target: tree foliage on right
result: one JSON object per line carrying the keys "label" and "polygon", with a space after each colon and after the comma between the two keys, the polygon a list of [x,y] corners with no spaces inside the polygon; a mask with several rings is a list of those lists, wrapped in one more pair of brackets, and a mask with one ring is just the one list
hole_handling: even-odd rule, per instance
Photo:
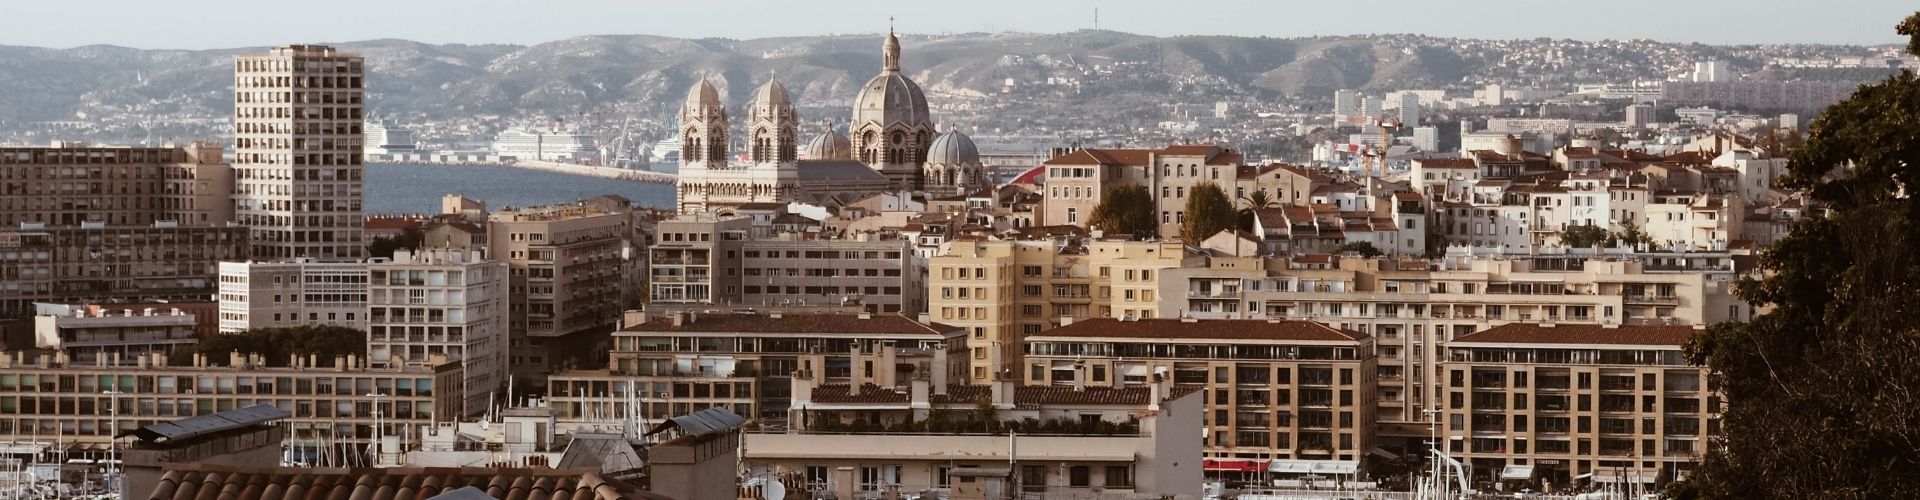
{"label": "tree foliage on right", "polygon": [[1192,186],[1185,204],[1185,219],[1182,225],[1180,237],[1189,245],[1198,245],[1207,238],[1224,230],[1232,229],[1237,226],[1237,214],[1232,203],[1218,185],[1210,182],[1205,182]]}
{"label": "tree foliage on right", "polygon": [[[1766,278],[1742,280],[1738,295],[1757,307],[1772,307],[1749,322],[1715,325],[1689,342],[1688,356],[1713,368],[1725,399],[1722,433],[1692,476],[1668,490],[1679,498],[1908,498],[1920,491],[1920,315],[1920,199],[1912,191],[1920,186],[1920,79],[1909,69],[1881,83],[1861,87],[1853,96],[1826,109],[1813,123],[1805,146],[1793,152],[1784,186],[1805,191],[1827,214],[1802,220],[1762,258]],[[1920,12],[1900,24],[1898,32],[1910,37],[1909,52],[1920,56]]]}

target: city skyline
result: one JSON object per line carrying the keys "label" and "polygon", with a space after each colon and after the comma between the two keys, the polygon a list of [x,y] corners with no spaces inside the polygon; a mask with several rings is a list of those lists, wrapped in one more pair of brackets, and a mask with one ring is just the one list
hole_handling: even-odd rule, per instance
{"label": "city skyline", "polygon": [[[1896,1],[1873,0],[1841,10],[1822,5],[1780,0],[1757,0],[1735,10],[1719,3],[1664,3],[1636,0],[1611,4],[1611,8],[1569,13],[1509,0],[1478,0],[1438,3],[1383,0],[1318,4],[1252,2],[1231,0],[1188,3],[1192,12],[1233,12],[1232,16],[1165,16],[1164,7],[1141,1],[1073,1],[1038,5],[997,0],[971,3],[967,8],[895,8],[870,0],[835,3],[744,0],[690,4],[635,4],[597,0],[575,0],[542,3],[539,8],[497,0],[455,3],[439,1],[388,3],[354,0],[340,2],[341,9],[370,13],[350,23],[265,24],[251,20],[292,13],[282,8],[232,0],[206,1],[186,10],[170,4],[110,0],[58,3],[40,2],[10,7],[24,18],[44,18],[82,9],[125,14],[91,22],[89,30],[74,30],[58,24],[27,24],[0,35],[0,44],[64,48],[93,45],[190,50],[276,45],[292,39],[333,43],[391,38],[437,43],[530,45],[589,35],[645,34],[676,37],[745,39],[826,34],[866,34],[884,31],[891,18],[902,33],[1026,32],[1053,33],[1095,28],[1103,29],[1153,36],[1265,36],[1282,38],[1407,33],[1446,37],[1493,39],[1638,39],[1730,45],[1780,43],[1879,45],[1900,41],[1880,26],[1906,8]],[[151,27],[184,24],[220,25],[220,30],[158,30]]]}

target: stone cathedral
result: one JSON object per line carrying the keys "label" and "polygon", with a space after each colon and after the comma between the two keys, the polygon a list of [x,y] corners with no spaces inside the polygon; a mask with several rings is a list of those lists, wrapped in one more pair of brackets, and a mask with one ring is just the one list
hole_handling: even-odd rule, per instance
{"label": "stone cathedral", "polygon": [[837,206],[882,191],[925,191],[935,196],[970,193],[988,187],[976,145],[968,136],[956,131],[939,134],[931,119],[926,98],[919,86],[900,71],[901,51],[899,38],[890,31],[883,45],[883,71],[864,85],[854,101],[849,138],[828,127],[801,150],[798,144],[800,122],[786,88],[771,78],[757,89],[748,107],[744,156],[735,156],[728,112],[715,86],[704,77],[692,88],[679,114],[681,162],[677,185],[679,211],[727,213],[740,204],[803,202]]}

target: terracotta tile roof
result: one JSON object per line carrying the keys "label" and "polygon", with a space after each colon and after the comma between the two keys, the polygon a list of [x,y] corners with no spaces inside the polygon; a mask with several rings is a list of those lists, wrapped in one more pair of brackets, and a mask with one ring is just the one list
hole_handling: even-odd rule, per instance
{"label": "terracotta tile roof", "polygon": [[364,227],[368,230],[404,230],[418,228],[427,220],[416,217],[388,217],[372,216],[364,218]]}
{"label": "terracotta tile roof", "polygon": [[1456,338],[1452,343],[1525,344],[1635,345],[1679,347],[1697,331],[1692,326],[1654,326],[1640,325],[1609,327],[1601,325],[1579,324],[1548,325],[1532,323],[1511,323]]}
{"label": "terracotta tile roof", "polygon": [[1096,318],[1078,321],[1040,333],[1036,337],[1124,338],[1181,340],[1196,339],[1284,341],[1316,341],[1351,342],[1366,338],[1367,334],[1333,328],[1310,321],[1278,320],[1239,320],[1225,319],[1191,320],[1163,318],[1122,321],[1110,318]]}
{"label": "terracotta tile roof", "polygon": [[1045,165],[1107,165],[1111,164],[1126,165],[1148,165],[1149,155],[1160,151],[1149,149],[1083,149],[1044,162]]}
{"label": "terracotta tile roof", "polygon": [[1150,403],[1151,389],[1144,387],[1118,388],[1088,387],[1077,390],[1071,386],[1023,386],[1015,389],[1015,405],[1127,405],[1144,406]]}
{"label": "terracotta tile roof", "polygon": [[1192,156],[1206,156],[1212,154],[1219,149],[1216,145],[1210,144],[1189,144],[1187,145],[1172,145],[1160,150],[1162,154],[1169,155]]}
{"label": "terracotta tile roof", "polygon": [[1291,262],[1303,264],[1332,264],[1332,254],[1303,254],[1293,258]]}
{"label": "terracotta tile roof", "polygon": [[153,500],[187,500],[219,498],[223,500],[287,500],[309,498],[372,500],[407,500],[424,499],[470,486],[497,499],[640,500],[664,499],[668,497],[643,491],[633,485],[601,477],[596,471],[581,469],[509,468],[395,468],[377,469],[244,467],[190,464],[169,467],[151,492],[137,493],[138,497]]}
{"label": "terracotta tile roof", "polygon": [[1397,200],[1406,201],[1419,201],[1425,199],[1422,195],[1416,192],[1408,191],[1399,191],[1393,193],[1393,197]]}
{"label": "terracotta tile roof", "polygon": [[891,388],[884,388],[874,384],[864,384],[859,394],[852,394],[849,385],[838,384],[836,385],[822,385],[814,388],[811,397],[812,402],[827,404],[907,404],[911,396],[907,393]]}
{"label": "terracotta tile roof", "polygon": [[[1086,387],[1077,390],[1071,386],[1017,386],[1014,391],[1014,404],[1029,408],[1045,405],[1147,405],[1152,391],[1146,387],[1113,388],[1103,387]],[[812,393],[811,403],[826,404],[891,404],[904,405],[909,403],[910,395],[901,390],[867,384],[860,395],[850,395],[846,384],[817,386]],[[929,402],[935,404],[973,404],[992,401],[992,387],[987,385],[957,385],[949,385],[946,395],[929,394]],[[1176,390],[1166,399],[1176,399],[1198,388],[1188,388],[1188,390]]]}
{"label": "terracotta tile roof", "polygon": [[854,314],[783,314],[778,319],[769,314],[741,314],[719,313],[715,314],[696,314],[679,326],[675,326],[671,317],[650,317],[646,322],[627,326],[621,331],[632,332],[764,333],[839,334],[880,335],[908,335],[941,334],[960,330],[960,328],[937,323],[923,324],[900,314],[875,314],[864,320]]}
{"label": "terracotta tile roof", "polygon": [[1450,169],[1476,169],[1477,166],[1472,159],[1464,158],[1425,158],[1413,160],[1423,168]]}

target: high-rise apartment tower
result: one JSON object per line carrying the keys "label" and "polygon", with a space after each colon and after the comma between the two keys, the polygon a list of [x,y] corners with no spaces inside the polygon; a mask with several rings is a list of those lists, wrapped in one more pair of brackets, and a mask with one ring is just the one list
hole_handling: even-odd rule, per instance
{"label": "high-rise apartment tower", "polygon": [[235,57],[234,210],[236,221],[251,228],[252,257],[259,259],[310,258],[321,260],[356,260],[364,257],[362,200],[364,63],[362,57],[319,45],[292,45],[276,48],[263,55],[246,55]]}

